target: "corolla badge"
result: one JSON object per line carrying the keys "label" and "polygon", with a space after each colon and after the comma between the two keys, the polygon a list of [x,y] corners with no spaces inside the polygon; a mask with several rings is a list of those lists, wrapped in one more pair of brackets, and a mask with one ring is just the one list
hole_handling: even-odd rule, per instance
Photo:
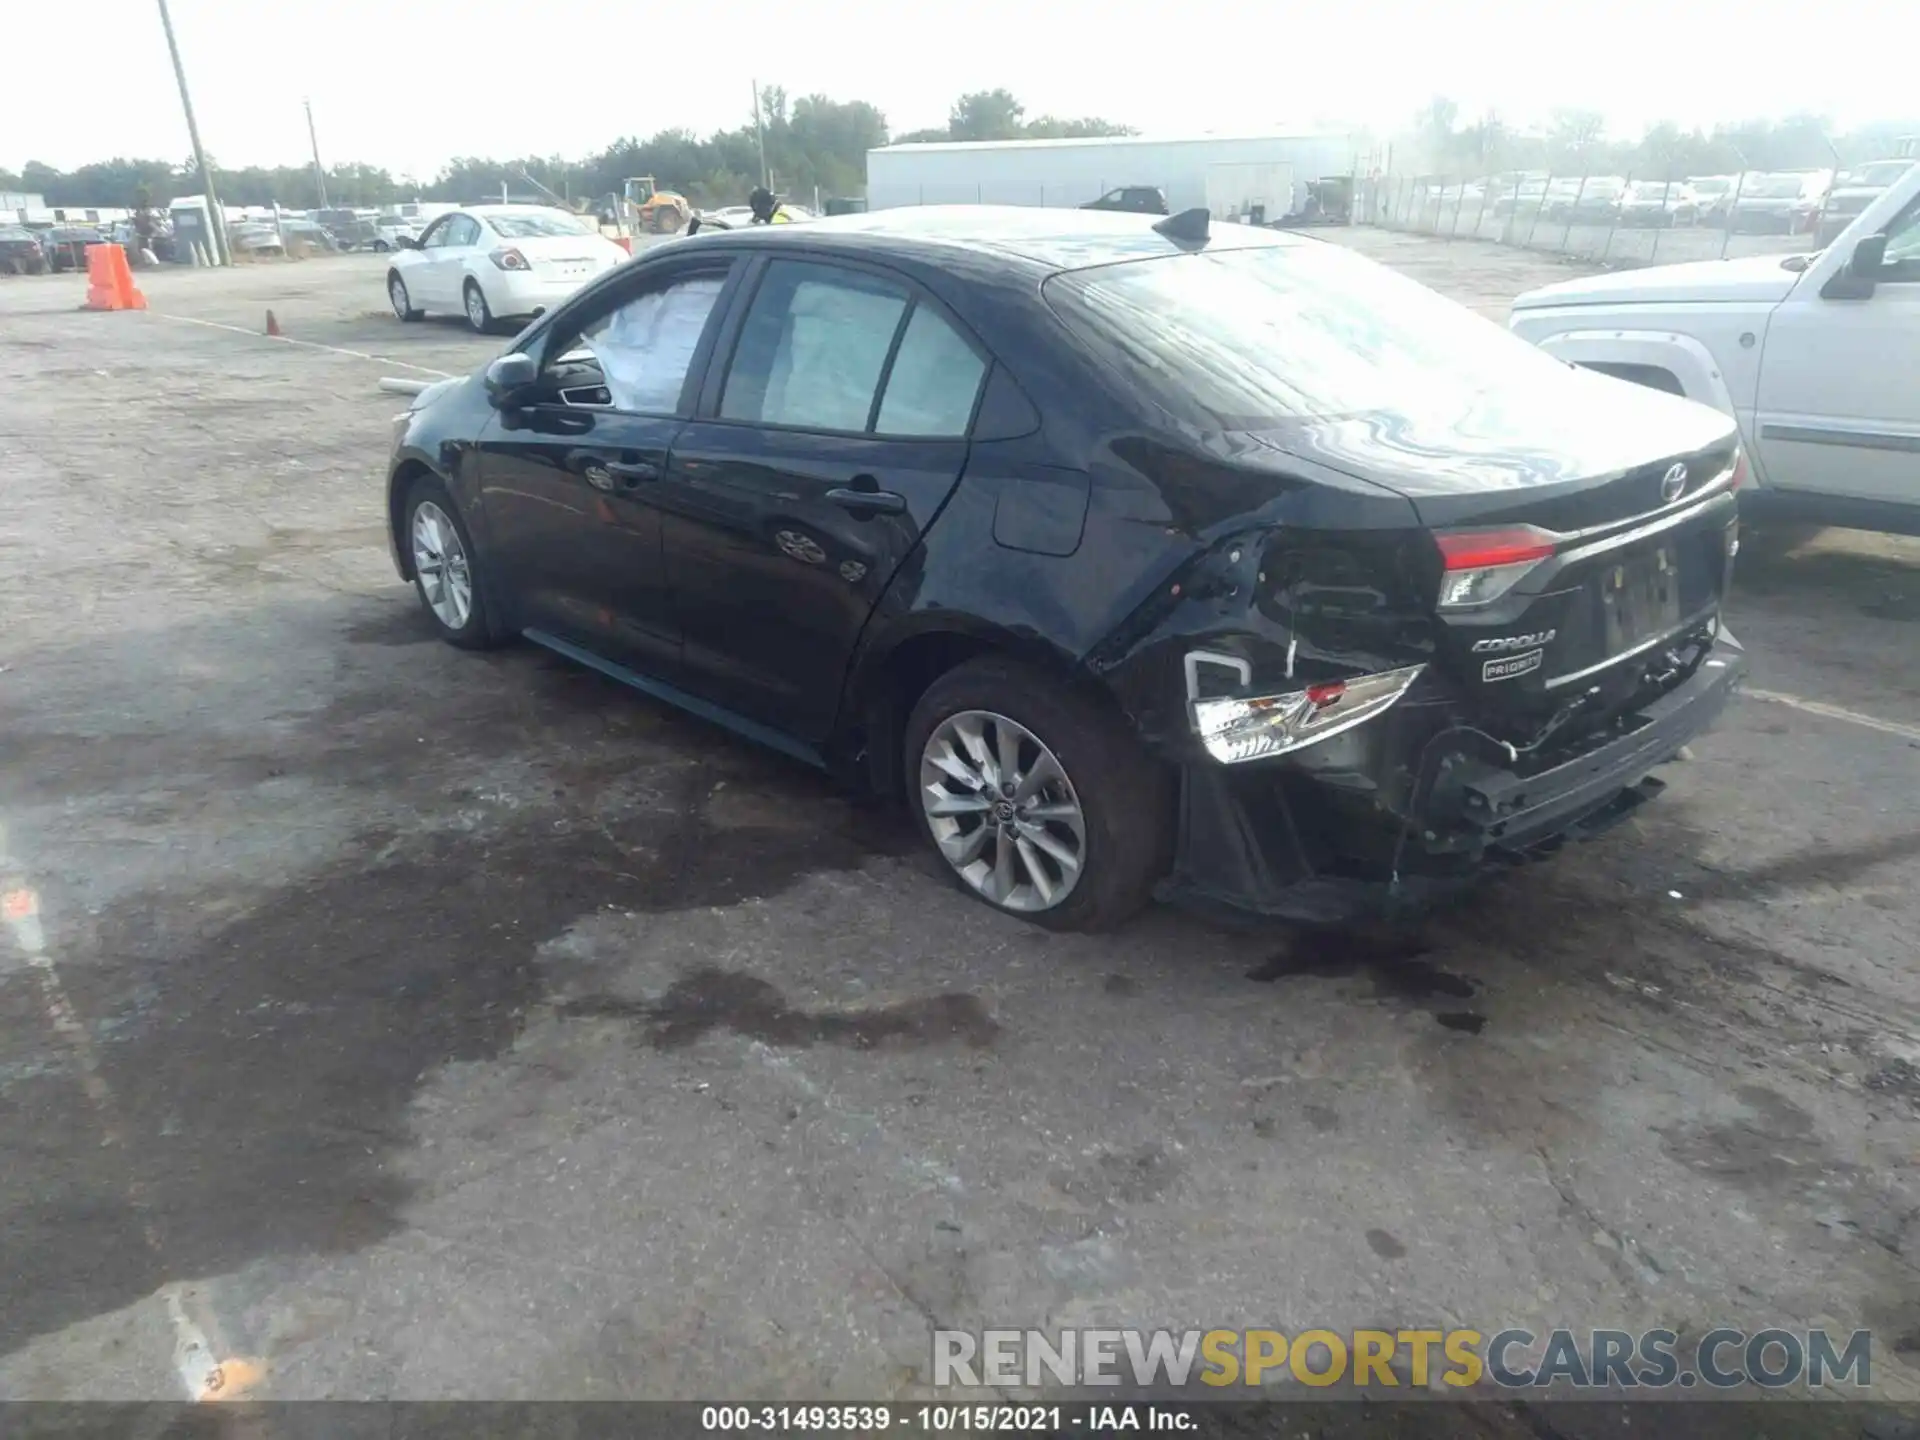
{"label": "corolla badge", "polygon": [[1479,654],[1516,652],[1544,646],[1556,637],[1558,630],[1548,629],[1540,632],[1513,636],[1483,639],[1473,642],[1470,653]]}
{"label": "corolla badge", "polygon": [[1679,499],[1685,489],[1688,473],[1687,467],[1682,463],[1675,463],[1665,473],[1661,481],[1660,492],[1663,503],[1671,503]]}

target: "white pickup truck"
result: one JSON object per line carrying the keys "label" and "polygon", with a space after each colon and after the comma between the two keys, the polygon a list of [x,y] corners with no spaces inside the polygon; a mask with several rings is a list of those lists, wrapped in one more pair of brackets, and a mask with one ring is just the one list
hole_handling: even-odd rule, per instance
{"label": "white pickup truck", "polygon": [[1749,257],[1615,272],[1562,282],[1528,292],[1513,302],[1511,330],[1567,362],[1704,402],[1735,418],[1744,438],[1752,478],[1742,493],[1743,514],[1920,535],[1920,163],[1916,163],[1824,250],[1811,255]]}

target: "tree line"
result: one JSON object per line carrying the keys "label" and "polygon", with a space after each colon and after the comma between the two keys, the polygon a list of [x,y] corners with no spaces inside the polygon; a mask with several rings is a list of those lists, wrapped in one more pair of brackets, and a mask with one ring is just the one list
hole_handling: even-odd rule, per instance
{"label": "tree line", "polygon": [[[779,86],[761,87],[759,120],[704,136],[680,127],[620,140],[586,157],[457,158],[425,179],[366,163],[336,164],[323,172],[329,204],[366,207],[418,199],[475,203],[507,192],[517,198],[539,197],[543,191],[570,203],[592,205],[631,177],[652,176],[661,188],[680,191],[700,206],[740,203],[762,176],[762,152],[776,192],[810,205],[814,196],[854,196],[864,192],[866,151],[895,142],[1118,135],[1132,130],[1097,117],[1026,119],[1023,105],[1004,88],[962,95],[951,107],[947,126],[890,137],[884,114],[870,103],[810,95],[793,99]],[[191,161],[113,158],[65,172],[31,160],[17,174],[0,169],[0,190],[41,194],[49,206],[133,207],[144,192],[156,204],[201,190],[200,177]],[[319,203],[319,187],[311,165],[227,168],[208,156],[223,204],[311,208]]]}
{"label": "tree line", "polygon": [[1422,109],[1410,131],[1400,138],[1407,152],[1392,168],[1465,179],[1521,170],[1548,171],[1561,175],[1608,174],[1662,180],[1753,171],[1778,171],[1852,166],[1892,155],[1897,139],[1920,133],[1920,120],[1881,123],[1848,131],[1837,131],[1827,117],[1800,112],[1781,119],[1746,119],[1700,130],[1662,121],[1632,139],[1609,134],[1603,114],[1587,109],[1554,110],[1544,125],[1522,129],[1509,125],[1493,110],[1463,124],[1459,105],[1448,97],[1435,97]]}

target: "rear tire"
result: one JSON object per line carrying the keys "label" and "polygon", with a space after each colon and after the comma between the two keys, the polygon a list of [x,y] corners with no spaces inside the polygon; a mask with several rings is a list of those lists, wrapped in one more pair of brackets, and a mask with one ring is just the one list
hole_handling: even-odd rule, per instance
{"label": "rear tire", "polygon": [[466,317],[471,329],[480,334],[489,334],[494,330],[495,321],[483,291],[476,281],[468,279],[463,288],[463,304]]}
{"label": "rear tire", "polygon": [[[990,654],[964,663],[934,681],[915,706],[904,732],[903,769],[906,792],[922,833],[949,875],[963,890],[1003,913],[1057,930],[1102,930],[1118,925],[1145,905],[1170,860],[1174,825],[1172,776],[1145,751],[1118,714],[1039,670],[1005,657]],[[1001,774],[1010,756],[1014,774]]]}

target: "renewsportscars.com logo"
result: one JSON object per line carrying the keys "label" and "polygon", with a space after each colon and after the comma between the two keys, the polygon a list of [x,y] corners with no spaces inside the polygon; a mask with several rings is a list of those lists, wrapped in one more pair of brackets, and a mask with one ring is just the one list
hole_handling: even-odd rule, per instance
{"label": "renewsportscars.com logo", "polygon": [[1101,1329],[933,1331],[932,1377],[934,1385],[1040,1389],[1051,1386],[1256,1387],[1289,1380],[1309,1387],[1465,1388],[1489,1383],[1506,1389],[1695,1389],[1868,1387],[1871,1382],[1871,1335],[1866,1331],[1712,1329],[1687,1346],[1673,1330],[1555,1329],[1543,1335],[1516,1327],[1488,1335],[1472,1330],[1305,1330],[1292,1335],[1267,1329],[1191,1331]]}

